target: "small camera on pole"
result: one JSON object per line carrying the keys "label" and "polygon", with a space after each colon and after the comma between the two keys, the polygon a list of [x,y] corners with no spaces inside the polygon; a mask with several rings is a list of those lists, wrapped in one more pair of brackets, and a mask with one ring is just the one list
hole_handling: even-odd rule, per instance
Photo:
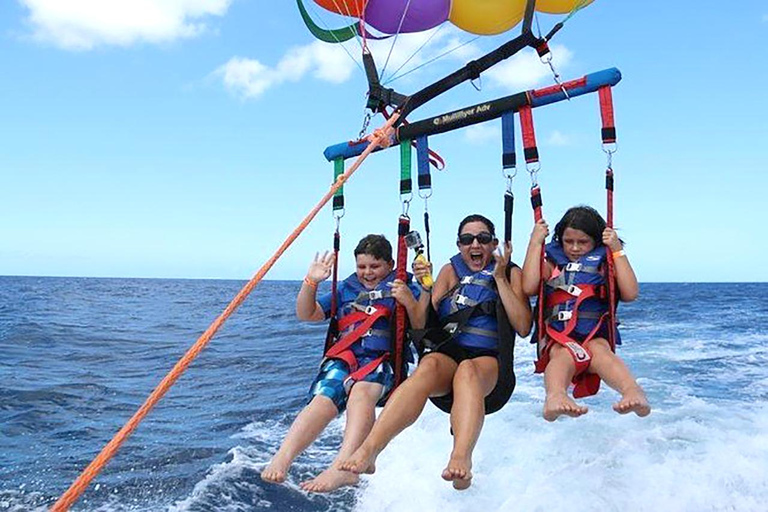
{"label": "small camera on pole", "polygon": [[[416,254],[415,261],[419,261],[429,267],[430,264],[424,255],[424,246],[418,232],[414,230],[405,235],[405,242],[407,247],[414,250]],[[434,283],[431,273],[424,276],[420,279],[421,284],[426,287],[432,287]]]}

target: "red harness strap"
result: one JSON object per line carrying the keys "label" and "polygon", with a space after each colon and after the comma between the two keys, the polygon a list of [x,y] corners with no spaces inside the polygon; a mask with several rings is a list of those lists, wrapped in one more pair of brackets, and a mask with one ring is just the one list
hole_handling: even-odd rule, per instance
{"label": "red harness strap", "polygon": [[390,315],[390,310],[382,306],[372,306],[364,311],[357,311],[343,317],[339,322],[339,329],[342,330],[357,322],[361,322],[358,326],[341,338],[326,352],[325,357],[344,361],[350,369],[350,373],[344,381],[345,390],[349,393],[352,385],[366,376],[373,371],[384,361],[388,358],[389,354],[384,354],[365,365],[360,367],[357,359],[350,347],[368,332],[371,327],[377,320]]}
{"label": "red harness strap", "polygon": [[[554,344],[559,344],[567,350],[575,362],[575,372],[572,381],[575,387],[573,393],[575,399],[596,394],[600,385],[600,378],[595,374],[587,372],[592,360],[592,355],[588,348],[584,345],[595,336],[609,316],[608,312],[604,313],[598,320],[594,328],[586,335],[581,343],[572,338],[571,334],[578,324],[578,312],[580,304],[588,298],[600,298],[605,296],[605,286],[583,284],[579,286],[580,292],[576,299],[571,316],[567,320],[562,331],[557,331],[545,323],[544,329],[538,332],[546,334],[548,341],[536,364],[536,373],[543,372],[550,360],[549,353]],[[551,307],[572,299],[574,295],[562,290],[557,290],[551,294],[546,303],[546,307]],[[545,309],[540,306],[540,310]]]}
{"label": "red harness strap", "polygon": [[368,310],[355,312],[345,316],[339,321],[339,329],[342,330],[346,327],[356,322],[361,323],[351,331],[342,337],[335,343],[331,347],[325,354],[325,358],[335,358],[343,360],[348,363],[352,372],[356,371],[358,367],[357,361],[349,347],[355,343],[368,331],[377,320],[390,314],[390,310],[382,306],[373,306]]}
{"label": "red harness strap", "polygon": [[[345,379],[343,385],[348,395],[352,386],[352,385],[372,372],[383,362],[389,358],[389,353],[385,353],[367,364],[354,371]],[[354,357],[351,350],[345,351]]]}

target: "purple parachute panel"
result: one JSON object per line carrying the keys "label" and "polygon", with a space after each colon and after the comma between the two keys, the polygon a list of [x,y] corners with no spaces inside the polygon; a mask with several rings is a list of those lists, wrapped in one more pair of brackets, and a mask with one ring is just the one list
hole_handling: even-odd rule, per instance
{"label": "purple parachute panel", "polygon": [[430,29],[446,21],[450,11],[450,0],[368,0],[364,14],[365,22],[381,32],[387,34],[401,33],[410,32],[416,32]]}

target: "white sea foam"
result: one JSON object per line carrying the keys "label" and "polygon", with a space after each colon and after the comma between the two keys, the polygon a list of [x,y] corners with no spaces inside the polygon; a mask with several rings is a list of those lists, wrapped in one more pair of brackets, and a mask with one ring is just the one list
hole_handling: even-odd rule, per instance
{"label": "white sea foam", "polygon": [[[356,510],[367,512],[392,510],[489,511],[498,510],[564,512],[595,510],[630,512],[635,511],[694,512],[717,511],[765,511],[768,496],[768,407],[728,408],[693,398],[671,409],[655,410],[649,417],[619,416],[612,411],[606,399],[597,400],[587,415],[578,419],[563,419],[551,424],[540,418],[541,403],[520,403],[514,400],[506,408],[488,418],[475,452],[473,485],[468,491],[458,492],[439,477],[451,450],[448,417],[431,406],[417,423],[394,440],[378,460],[377,471],[360,491]],[[535,395],[531,390],[523,389],[524,394]]]}
{"label": "white sea foam", "polygon": [[[213,466],[205,477],[195,485],[191,495],[182,500],[177,502],[168,508],[168,512],[183,512],[189,510],[194,506],[199,510],[201,506],[207,506],[218,511],[227,512],[243,511],[244,504],[227,492],[219,492],[216,488],[227,488],[232,482],[236,482],[238,486],[246,490],[250,495],[258,497],[258,484],[240,476],[247,469],[258,471],[258,465],[241,447],[237,446],[228,451],[233,460]],[[261,499],[249,505],[263,508],[273,506],[268,500]]]}

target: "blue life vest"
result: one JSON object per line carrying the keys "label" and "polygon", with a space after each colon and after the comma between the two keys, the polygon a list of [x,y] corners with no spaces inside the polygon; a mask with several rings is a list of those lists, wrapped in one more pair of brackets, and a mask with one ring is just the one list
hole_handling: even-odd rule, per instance
{"label": "blue life vest", "polygon": [[445,323],[449,316],[463,309],[484,303],[493,306],[488,314],[473,314],[465,324],[454,337],[455,341],[460,345],[466,347],[488,349],[498,349],[498,322],[495,312],[495,304],[499,297],[496,288],[493,272],[495,261],[491,261],[485,268],[478,272],[471,271],[459,253],[450,259],[451,264],[459,280],[457,285],[440,301],[437,312],[444,329],[450,331],[451,325]]}
{"label": "blue life vest", "polygon": [[[360,311],[372,306],[385,307],[391,312],[395,311],[396,302],[391,293],[391,289],[388,285],[396,279],[394,270],[378,283],[374,289],[369,290],[362,284],[354,273],[344,280],[338,291],[338,315],[339,319],[355,311]],[[359,342],[354,343],[351,348],[356,357],[390,351],[392,334],[390,326],[390,316],[380,318],[376,321],[366,335],[361,338]],[[350,325],[337,335],[339,339],[359,325],[362,321]]]}
{"label": "blue life vest", "polygon": [[[596,326],[608,309],[608,301],[604,266],[606,262],[607,252],[605,246],[601,245],[581,257],[576,261],[570,261],[560,243],[554,241],[547,244],[545,249],[547,258],[557,269],[545,284],[544,321],[552,328],[561,332],[572,315],[577,315],[577,322],[573,332],[577,341],[582,341]],[[598,296],[584,299],[578,307],[578,311],[574,311],[578,296],[580,284],[597,286],[600,292]],[[570,294],[570,299],[552,306],[551,298],[558,290]],[[597,331],[596,336],[608,337],[608,324],[607,322]],[[621,344],[616,330],[616,343]]]}

